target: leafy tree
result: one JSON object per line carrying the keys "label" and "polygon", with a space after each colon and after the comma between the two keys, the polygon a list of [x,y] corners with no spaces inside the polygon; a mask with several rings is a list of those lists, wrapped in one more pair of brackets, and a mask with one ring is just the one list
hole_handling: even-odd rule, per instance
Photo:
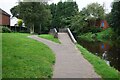
{"label": "leafy tree", "polygon": [[96,20],[100,19],[104,19],[104,13],[105,15],[103,7],[99,4],[97,3],[92,3],[90,4],[86,7],[83,8],[79,13],[79,14],[74,15],[71,19],[70,25],[72,26],[70,28],[77,33],[78,36],[79,34],[88,32],[92,31],[93,32],[92,30],[96,30],[92,28],[95,28],[92,26],[96,26],[95,25]]}
{"label": "leafy tree", "polygon": [[77,14],[78,14],[78,7],[76,3],[77,2],[58,2],[57,6],[56,4],[52,4],[49,6],[51,6],[50,10],[51,8],[51,12],[53,16],[52,22],[52,26],[58,28],[62,28],[71,26],[70,25],[70,23],[71,17]]}
{"label": "leafy tree", "polygon": [[51,28],[55,28],[57,25],[57,20],[56,11],[56,7],[57,5],[53,3],[50,5],[51,15],[52,13],[52,15]]}
{"label": "leafy tree", "polygon": [[85,16],[87,21],[89,21],[89,26],[95,26],[95,21],[98,19],[104,19],[105,15],[105,12],[103,6],[99,5],[101,4],[96,3],[92,3],[88,5],[87,6],[87,7],[82,9],[81,13]]}
{"label": "leafy tree", "polygon": [[111,18],[112,17],[111,21],[111,25],[114,29],[117,34],[120,35],[120,1],[118,0],[119,1],[115,0],[113,1],[115,1],[112,6],[111,16],[112,14]]}
{"label": "leafy tree", "polygon": [[21,31],[22,23],[23,25],[23,20],[22,19],[18,19],[17,23],[20,28],[20,32]]}
{"label": "leafy tree", "polygon": [[105,15],[105,19],[106,19],[109,25],[112,25],[112,16],[111,12]]}
{"label": "leafy tree", "polygon": [[[34,30],[39,30],[41,29],[35,29],[39,27],[39,28],[44,25],[46,25],[50,23],[51,16],[50,11],[46,6],[47,6],[47,4],[42,2],[20,2],[19,5],[16,6],[11,9],[11,13],[14,14],[12,15],[19,18],[24,20],[22,21],[24,21],[26,26],[29,28],[31,33],[34,33]],[[40,31],[36,31],[38,32]]]}
{"label": "leafy tree", "polygon": [[18,23],[17,21],[19,27],[21,27],[23,23],[23,20],[22,19],[18,19]]}
{"label": "leafy tree", "polygon": [[20,12],[19,8],[20,10],[19,5],[16,6],[14,6],[14,7],[10,9],[11,14],[12,12],[12,17],[18,17],[16,18],[20,17],[18,15],[19,10]]}
{"label": "leafy tree", "polygon": [[71,26],[72,32],[73,30],[76,34],[77,35],[81,34],[79,33],[84,33],[86,30],[87,26],[87,22],[85,20],[85,16],[80,13],[79,14],[72,17],[71,22]]}

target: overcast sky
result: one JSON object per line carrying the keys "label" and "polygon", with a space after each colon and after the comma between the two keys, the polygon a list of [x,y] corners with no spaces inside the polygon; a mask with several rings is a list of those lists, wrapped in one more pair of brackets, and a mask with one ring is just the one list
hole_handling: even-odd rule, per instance
{"label": "overcast sky", "polygon": [[[85,7],[89,4],[94,2],[98,2],[99,4],[103,5],[104,2],[105,4],[105,6],[107,10],[105,11],[110,12],[111,10],[111,2],[113,2],[113,0],[73,0],[76,1],[80,10],[84,7]],[[10,14],[11,14],[10,11],[10,10],[13,6],[17,5],[18,0],[0,0],[0,8],[2,9]],[[52,3],[52,2],[56,3],[60,1],[61,0],[52,0],[48,3]],[[64,0],[62,0],[62,1],[63,1]]]}

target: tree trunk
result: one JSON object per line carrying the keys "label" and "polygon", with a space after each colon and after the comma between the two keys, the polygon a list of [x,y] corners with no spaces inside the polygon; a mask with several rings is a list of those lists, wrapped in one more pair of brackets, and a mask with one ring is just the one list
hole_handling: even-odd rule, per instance
{"label": "tree trunk", "polygon": [[33,34],[34,32],[34,23],[33,25]]}
{"label": "tree trunk", "polygon": [[33,34],[34,32],[34,23],[30,28],[30,34]]}
{"label": "tree trunk", "polygon": [[32,25],[30,28],[30,34],[32,34]]}
{"label": "tree trunk", "polygon": [[41,23],[40,25],[39,36],[41,33]]}

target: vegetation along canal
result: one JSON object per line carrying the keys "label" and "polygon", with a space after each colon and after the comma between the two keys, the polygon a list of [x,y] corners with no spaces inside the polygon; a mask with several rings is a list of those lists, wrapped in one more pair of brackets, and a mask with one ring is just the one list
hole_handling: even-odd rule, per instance
{"label": "vegetation along canal", "polygon": [[119,62],[120,50],[120,45],[116,42],[112,43],[106,42],[101,42],[97,41],[91,42],[86,41],[79,38],[78,40],[77,40],[79,44],[86,48],[87,50],[91,52],[95,55],[100,57],[101,59],[105,60],[107,64],[115,68],[119,71],[120,71],[120,66],[118,62]]}

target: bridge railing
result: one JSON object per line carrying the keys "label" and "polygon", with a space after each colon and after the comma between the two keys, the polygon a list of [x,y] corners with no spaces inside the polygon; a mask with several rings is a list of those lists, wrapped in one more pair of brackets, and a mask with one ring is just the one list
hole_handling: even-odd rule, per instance
{"label": "bridge railing", "polygon": [[59,32],[67,32],[67,28],[59,28]]}
{"label": "bridge railing", "polygon": [[58,38],[58,33],[56,29],[57,28],[53,28],[52,30],[51,28],[49,34],[53,35],[55,38]]}
{"label": "bridge railing", "polygon": [[67,28],[67,32],[69,36],[73,42],[74,43],[76,44],[77,42],[74,37],[72,33],[69,28]]}
{"label": "bridge railing", "polygon": [[60,31],[58,32],[67,32],[72,41],[72,42],[76,44],[77,42],[74,37],[72,33],[69,28],[63,28],[58,30]]}

